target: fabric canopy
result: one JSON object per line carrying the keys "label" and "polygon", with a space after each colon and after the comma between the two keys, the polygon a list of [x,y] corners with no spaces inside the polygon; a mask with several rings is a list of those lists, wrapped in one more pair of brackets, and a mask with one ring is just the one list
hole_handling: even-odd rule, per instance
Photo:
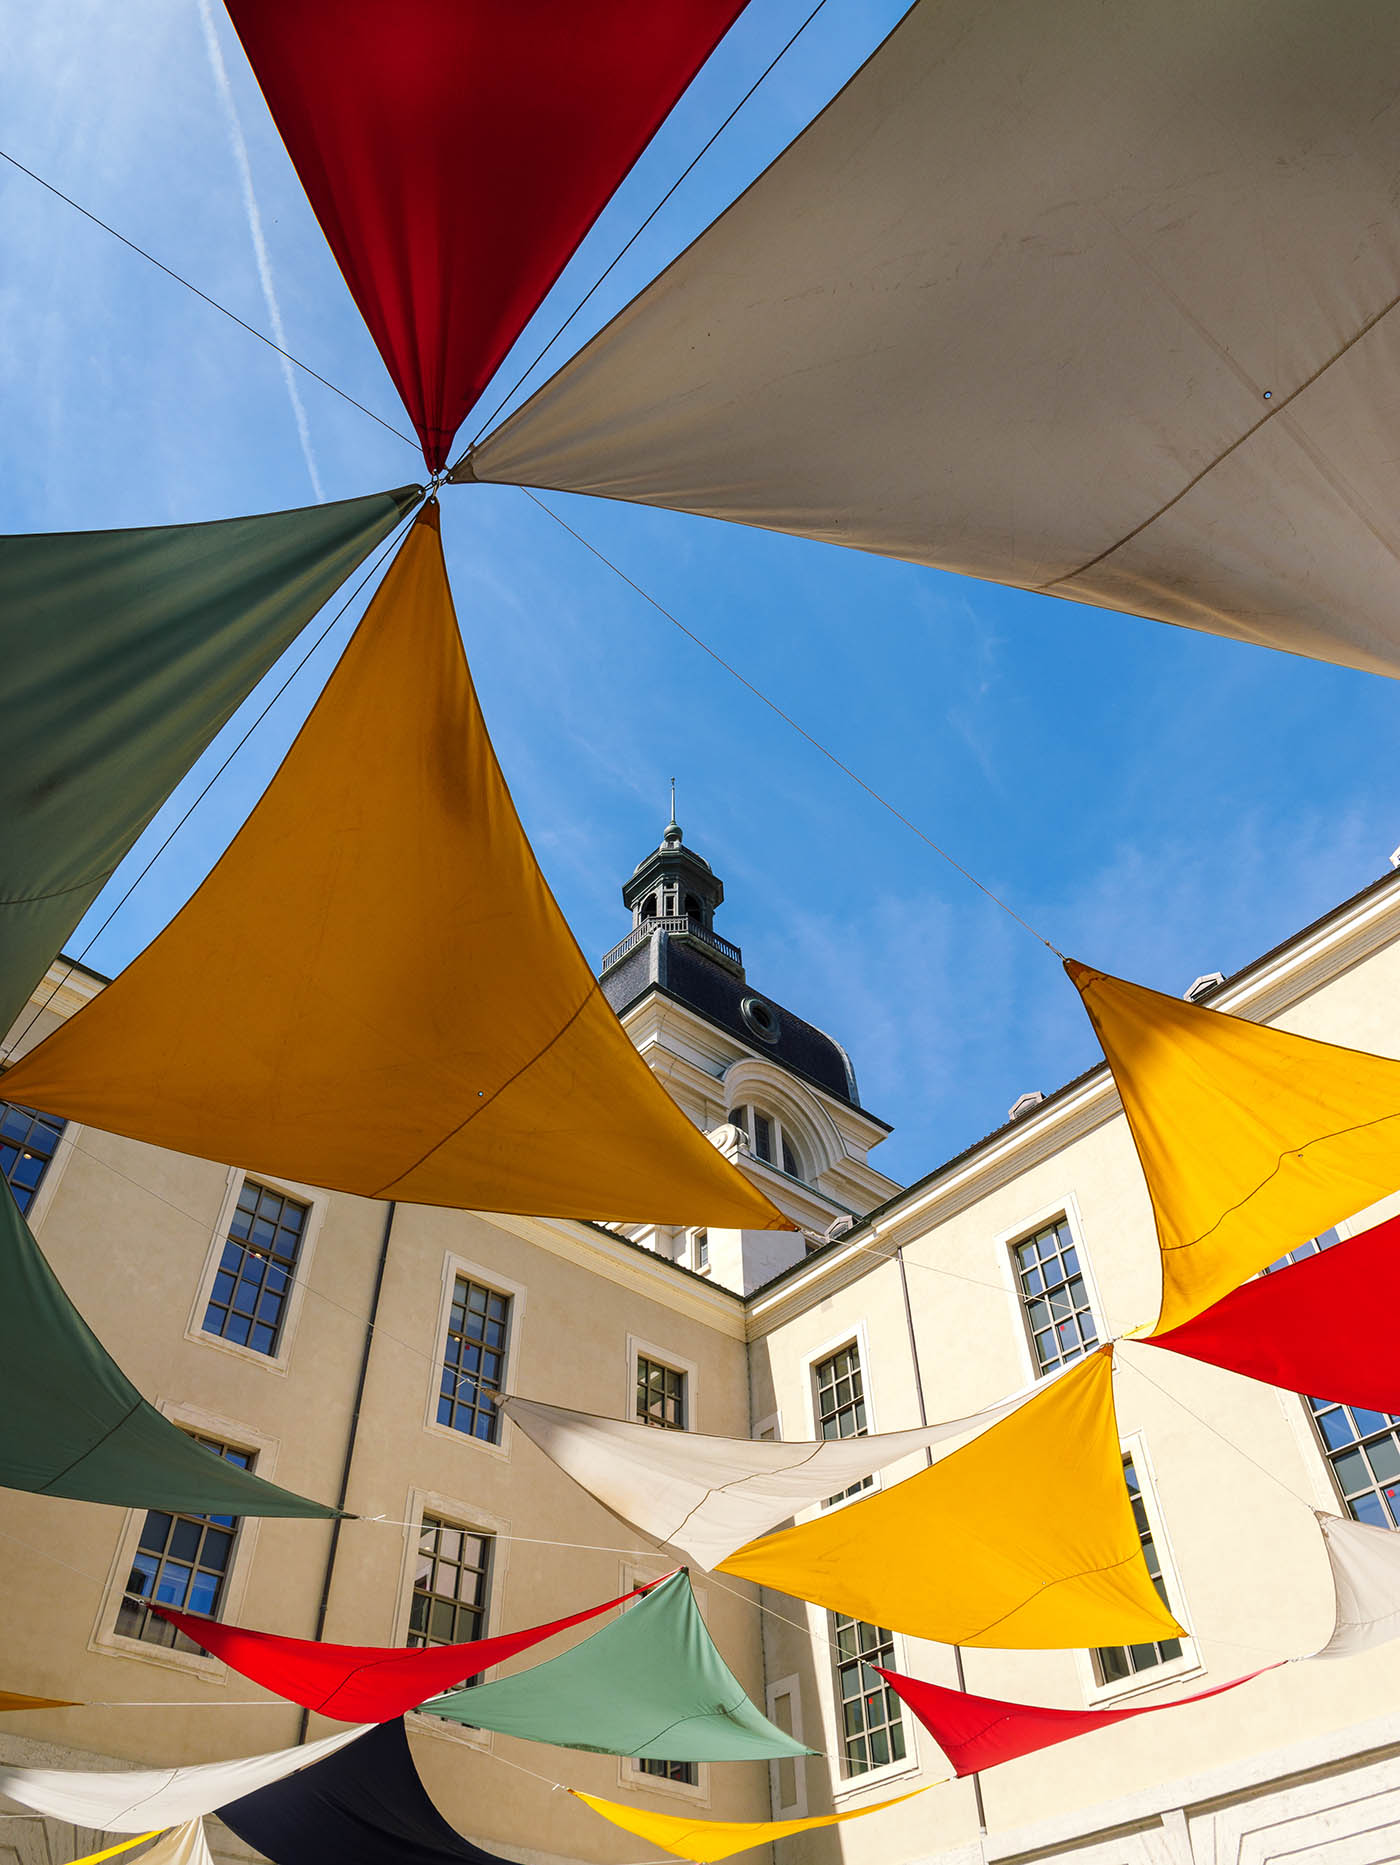
{"label": "fabric canopy", "polygon": [[309,1768],[220,1807],[221,1821],[274,1865],[460,1865],[506,1865],[504,1861],[468,1841],[447,1823],[430,1799],[415,1768],[402,1719],[384,1723],[343,1750]]}
{"label": "fabric canopy", "polygon": [[1097,1710],[1063,1710],[991,1698],[924,1682],[875,1666],[932,1735],[960,1777],[977,1772],[1121,1721],[1208,1700],[1264,1674],[1261,1670],[1178,1700]]}
{"label": "fabric canopy", "polygon": [[689,511],[847,545],[1388,674],[1400,673],[1400,466],[1389,419],[1400,362],[1400,241],[1392,206],[1400,174],[1400,11],[1363,0],[1279,0],[1105,9],[1099,0],[922,0],[813,124],[688,250],[472,455],[461,476],[586,492]]}
{"label": "fabric canopy", "polygon": [[1390,1529],[1320,1513],[1318,1519],[1331,1569],[1336,1598],[1335,1629],[1328,1643],[1312,1656],[1319,1658],[1345,1657],[1387,1643],[1400,1635],[1400,1534]]}
{"label": "fabric canopy", "polygon": [[1400,1221],[1398,1217],[1284,1269],[1249,1282],[1179,1327],[1150,1337],[1150,1344],[1294,1391],[1390,1413],[1400,1412],[1400,1368],[1396,1364],[1393,1318],[1400,1306]]}
{"label": "fabric canopy", "polygon": [[761,1716],[720,1656],[695,1605],[688,1575],[681,1570],[618,1618],[562,1655],[509,1678],[434,1698],[423,1706],[426,1711],[470,1726],[576,1749],[654,1759],[704,1761],[769,1759],[813,1753]]}
{"label": "fabric canopy", "polygon": [[186,1636],[244,1676],[305,1707],[348,1722],[387,1721],[521,1651],[629,1601],[646,1589],[641,1588],[548,1624],[468,1643],[417,1649],[329,1644],[248,1630],[152,1604],[151,1609],[178,1627]]}
{"label": "fabric canopy", "polygon": [[1019,1393],[976,1414],[928,1427],[820,1443],[773,1443],[671,1432],[515,1397],[503,1398],[496,1403],[556,1464],[613,1512],[657,1541],[669,1543],[709,1568],[802,1509],[822,1501],[905,1456],[990,1426],[1025,1402],[1030,1393]]}
{"label": "fabric canopy", "polygon": [[168,794],[295,635],[421,495],[418,487],[343,502],[227,521],[160,528],[0,538],[0,664],[5,667],[0,733],[0,1037],[8,1029],[66,938]]}
{"label": "fabric canopy", "polygon": [[0,1691],[0,1712],[36,1709],[77,1706],[77,1700],[55,1699],[39,1696],[31,1696],[4,1691]]}
{"label": "fabric canopy", "polygon": [[319,222],[419,434],[430,469],[442,467],[457,427],[598,214],[735,15],[743,0],[533,0],[525,8],[482,0],[282,0],[227,0],[228,9]]}
{"label": "fabric canopy", "polygon": [[884,1801],[832,1815],[763,1822],[732,1822],[656,1813],[571,1789],[573,1795],[615,1825],[678,1856],[707,1864],[753,1847],[765,1845],[792,1834],[840,1824],[880,1812],[929,1790],[922,1787]]}
{"label": "fabric canopy", "polygon": [[1173,1329],[1306,1239],[1400,1187],[1400,1062],[1302,1037],[1135,985],[1071,960],[1066,962],[1112,1071],[1151,1196],[1162,1260],[1163,1294],[1156,1330]]}
{"label": "fabric canopy", "polygon": [[158,1829],[137,1835],[73,1861],[71,1865],[100,1865],[100,1862],[128,1851],[156,1837]]}
{"label": "fabric canopy", "polygon": [[261,1755],[190,1767],[123,1771],[68,1771],[0,1766],[0,1794],[47,1816],[100,1830],[131,1833],[191,1821],[257,1789],[316,1762],[366,1733],[363,1726],[341,1731],[311,1743]]}
{"label": "fabric canopy", "polygon": [[[152,1144],[362,1196],[538,1215],[782,1229],[788,1221],[717,1151],[671,1099],[627,1037],[552,898],[521,827],[486,732],[457,630],[433,504],[424,509],[277,776],[212,874],[164,932],[128,969],[6,1075],[10,1097]],[[276,913],[249,913],[251,899],[276,900]]]}
{"label": "fabric canopy", "polygon": [[1113,1399],[1111,1349],[1099,1349],[1006,1419],[921,1473],[880,1493],[756,1542],[721,1563],[721,1571],[913,1636],[949,1643],[1016,1648],[1053,1648],[1127,1644],[1183,1635],[1148,1575],[1125,1481]]}
{"label": "fabric canopy", "polygon": [[146,1401],[112,1360],[64,1292],[20,1214],[8,1186],[0,1186],[0,1364],[5,1370],[5,1404],[0,1410],[0,1485],[19,1490],[124,1506],[248,1516],[330,1517],[338,1511],[289,1492],[213,1455]]}

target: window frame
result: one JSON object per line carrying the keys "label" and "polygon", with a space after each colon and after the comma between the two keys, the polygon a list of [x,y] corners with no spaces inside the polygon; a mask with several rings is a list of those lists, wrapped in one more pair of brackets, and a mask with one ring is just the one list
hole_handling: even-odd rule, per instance
{"label": "window frame", "polygon": [[624,1415],[629,1422],[647,1423],[637,1409],[637,1361],[642,1358],[659,1363],[683,1376],[685,1383],[685,1422],[682,1428],[686,1433],[700,1431],[700,1389],[699,1370],[695,1361],[662,1345],[630,1333],[626,1337],[627,1397],[625,1403]]}
{"label": "window frame", "polygon": [[[754,1101],[739,1099],[733,1107],[726,1104],[725,1122],[744,1135],[749,1149],[748,1157],[794,1183],[816,1189],[814,1180],[799,1172],[790,1172],[784,1161],[784,1149],[800,1168],[812,1151],[804,1135],[799,1135],[781,1113],[772,1110],[771,1106],[759,1106]],[[770,1157],[765,1159],[758,1151],[755,1124],[759,1117],[769,1125]],[[812,1158],[811,1168],[815,1175],[818,1163]],[[734,1114],[743,1114],[744,1120],[735,1121]]]}
{"label": "window frame", "polygon": [[[41,1177],[27,1211],[23,1215],[28,1228],[37,1238],[70,1161],[76,1151],[79,1136],[85,1131],[82,1123],[66,1119],[57,1144]],[[23,1105],[9,1102],[3,1091],[3,1072],[0,1072],[0,1101],[8,1106]],[[64,1117],[47,1114],[45,1110],[34,1110],[48,1119],[55,1120]]]}
{"label": "window frame", "polygon": [[[832,1616],[828,1609],[806,1603],[808,1635],[815,1650],[826,1652],[826,1661],[814,1665],[819,1720],[826,1737],[824,1748],[832,1759],[828,1771],[830,1793],[838,1811],[843,1801],[923,1771],[924,1765],[920,1750],[922,1728],[912,1713],[903,1716],[906,1750],[904,1757],[854,1775],[846,1773],[841,1703],[837,1687],[837,1656],[831,1631]],[[891,1632],[893,1669],[906,1674],[912,1669],[903,1633],[888,1627]]]}
{"label": "window frame", "polygon": [[[502,1629],[504,1599],[511,1554],[511,1521],[458,1497],[414,1485],[405,1494],[402,1556],[390,1644],[407,1649],[420,1533],[425,1515],[492,1539],[482,1638],[495,1637]],[[406,1727],[415,1738],[421,1734],[489,1753],[493,1746],[493,1733],[413,1709],[405,1714]],[[496,1680],[500,1667],[492,1665],[479,1674],[483,1683]],[[452,1432],[452,1437],[465,1442],[463,1434]]]}
{"label": "window frame", "polygon": [[[997,1268],[1002,1282],[1015,1301],[1017,1316],[1016,1336],[1027,1387],[1039,1385],[1064,1368],[1041,1368],[1035,1348],[1033,1332],[1015,1257],[1015,1247],[1057,1222],[1066,1223],[1077,1255],[1099,1346],[1112,1339],[1095,1275],[1093,1261],[1078,1200],[1072,1191],[1023,1217],[1019,1222],[998,1232],[993,1241]],[[1089,1349],[1080,1359],[1088,1358]]]}
{"label": "window frame", "polygon": [[1131,1459],[1172,1614],[1183,1628],[1181,1656],[1128,1676],[1105,1682],[1100,1677],[1094,1650],[1082,1649],[1076,1652],[1087,1708],[1099,1707],[1203,1674],[1206,1666],[1198,1645],[1180,1570],[1160,1502],[1156,1473],[1144,1432],[1138,1429],[1121,1437],[1120,1448],[1124,1460]]}
{"label": "window frame", "polygon": [[[866,1318],[860,1317],[853,1326],[844,1329],[802,1356],[805,1385],[805,1436],[810,1441],[821,1441],[821,1431],[817,1367],[847,1346],[855,1346],[859,1360],[867,1422],[864,1435],[876,1435],[880,1429],[872,1383],[869,1338]],[[852,1502],[874,1495],[884,1487],[888,1470],[874,1472],[868,1482],[849,1493],[829,1498],[797,1514],[794,1519],[799,1522],[821,1519]],[[817,1636],[820,1644],[827,1643],[825,1623]]]}
{"label": "window frame", "polygon": [[[228,1170],[223,1200],[209,1237],[205,1260],[195,1289],[184,1338],[202,1347],[226,1353],[283,1377],[288,1373],[306,1297],[311,1267],[331,1196],[328,1191],[232,1166]],[[203,1323],[221,1265],[223,1252],[245,1182],[250,1182],[307,1207],[298,1256],[284,1304],[276,1350],[273,1355],[206,1330]]]}
{"label": "window frame", "polygon": [[[225,1681],[231,1674],[225,1662],[207,1654],[182,1651],[116,1632],[116,1618],[149,1509],[142,1507],[126,1511],[86,1649],[98,1655],[127,1657],[212,1681]],[[257,1475],[274,1482],[281,1441],[240,1422],[188,1405],[157,1401],[157,1409],[174,1424],[196,1435],[220,1439],[252,1454]],[[225,1578],[218,1623],[238,1624],[264,1518],[244,1515],[240,1520]]]}
{"label": "window frame", "polygon": [[441,1289],[432,1360],[428,1364],[423,1419],[425,1429],[438,1440],[475,1448],[479,1453],[511,1461],[515,1427],[507,1416],[501,1415],[499,1439],[494,1443],[438,1422],[437,1407],[457,1280],[460,1276],[509,1298],[511,1306],[507,1326],[501,1391],[508,1394],[514,1387],[527,1304],[527,1287],[490,1266],[448,1251],[443,1256]]}

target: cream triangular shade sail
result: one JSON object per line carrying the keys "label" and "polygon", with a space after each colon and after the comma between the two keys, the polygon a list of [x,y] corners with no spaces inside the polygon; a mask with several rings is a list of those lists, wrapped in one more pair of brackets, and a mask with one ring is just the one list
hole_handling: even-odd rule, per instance
{"label": "cream triangular shade sail", "polygon": [[1318,1519],[1331,1569],[1336,1599],[1335,1629],[1327,1644],[1311,1656],[1318,1658],[1346,1657],[1400,1637],[1400,1534],[1391,1529],[1320,1513]]}
{"label": "cream triangular shade sail", "polygon": [[614,1513],[659,1542],[669,1543],[708,1568],[808,1506],[821,1502],[904,1457],[985,1429],[1025,1403],[1030,1394],[1023,1391],[971,1415],[924,1427],[820,1443],[751,1441],[667,1431],[515,1397],[500,1399],[497,1406],[562,1469]]}
{"label": "cream triangular shade sail", "polygon": [[[136,1865],[215,1865],[208,1845],[202,1819],[193,1819],[159,1836],[156,1844],[143,1854]],[[74,1865],[99,1865],[102,1861],[126,1852],[157,1836],[154,1832],[147,1832],[74,1861]]]}
{"label": "cream triangular shade sail", "polygon": [[1073,960],[1065,961],[1112,1070],[1151,1196],[1162,1260],[1163,1296],[1156,1328],[1179,1326],[1298,1244],[1400,1187],[1400,1062],[1351,1050],[1252,1022],[1114,978]]}
{"label": "cream triangular shade sail", "polygon": [[103,1831],[132,1834],[195,1820],[222,1805],[314,1763],[364,1734],[369,1725],[358,1725],[301,1746],[227,1761],[181,1767],[124,1771],[58,1770],[0,1766],[0,1794],[46,1816]]}
{"label": "cream triangular shade sail", "polygon": [[831,104],[707,231],[470,456],[458,477],[563,489],[658,505],[825,540],[1387,674],[1400,673],[1400,452],[1392,443],[1399,367],[1400,9],[1363,0],[1280,0],[1266,8],[1205,0],[1105,9],[1100,0],[921,0]]}
{"label": "cream triangular shade sail", "polygon": [[890,1489],[754,1543],[720,1564],[721,1571],[913,1636],[948,1643],[1007,1648],[1063,1648],[1136,1643],[1180,1636],[1181,1630],[1158,1595],[1146,1567],[1124,1475],[1112,1390],[1111,1349],[1100,1349],[974,1441]]}
{"label": "cream triangular shade sail", "polygon": [[443,562],[435,504],[416,520],[369,610],[273,782],[214,871],[167,929],[109,986],[6,1075],[6,1097],[160,1146],[363,1196],[536,1215],[781,1229],[787,1222],[679,1111],[633,1048],[569,931],[527,842],[490,743],[466,663]]}

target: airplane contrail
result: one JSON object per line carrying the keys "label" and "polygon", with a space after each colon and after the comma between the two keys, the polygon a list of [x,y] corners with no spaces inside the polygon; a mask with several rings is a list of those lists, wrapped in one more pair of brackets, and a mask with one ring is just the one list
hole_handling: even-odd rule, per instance
{"label": "airplane contrail", "polygon": [[[247,147],[226,69],[209,0],[198,0],[208,57],[226,117],[232,149],[239,172],[247,220],[261,284],[275,342],[282,350],[289,348],[279,306],[253,182]],[[306,466],[317,503],[325,501],[312,443],[307,416],[291,364],[285,356],[279,359]]]}

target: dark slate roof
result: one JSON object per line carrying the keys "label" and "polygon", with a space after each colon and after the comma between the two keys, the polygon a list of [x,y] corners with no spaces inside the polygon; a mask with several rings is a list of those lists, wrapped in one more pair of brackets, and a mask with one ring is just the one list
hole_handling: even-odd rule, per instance
{"label": "dark slate roof", "polygon": [[[833,1038],[781,1006],[708,956],[690,940],[659,930],[602,977],[602,987],[611,1005],[620,1014],[653,989],[683,1004],[735,1038],[755,1056],[766,1057],[830,1095],[859,1108],[855,1076],[844,1050]],[[744,1017],[741,1007],[746,998],[756,998],[777,1016],[777,1039],[769,1043],[758,1038]]]}

